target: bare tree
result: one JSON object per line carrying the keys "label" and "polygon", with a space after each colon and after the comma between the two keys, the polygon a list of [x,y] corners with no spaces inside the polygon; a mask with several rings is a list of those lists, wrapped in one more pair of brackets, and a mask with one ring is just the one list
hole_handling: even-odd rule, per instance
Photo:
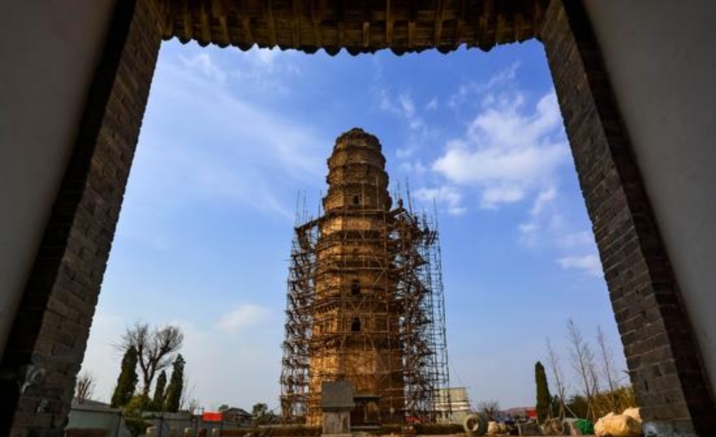
{"label": "bare tree", "polygon": [[94,391],[95,385],[95,379],[94,375],[88,372],[83,372],[78,375],[76,384],[75,393],[78,403],[82,404],[88,399],[92,397]]}
{"label": "bare tree", "polygon": [[193,394],[196,387],[196,383],[192,384],[187,375],[184,375],[184,382],[183,384],[179,402],[179,410],[184,410],[185,405],[188,409],[190,407],[191,403],[194,399]]}
{"label": "bare tree", "polygon": [[487,401],[482,401],[478,403],[477,408],[478,406],[478,411],[482,413],[486,416],[488,420],[495,420],[500,409],[499,402],[495,400],[489,400]]}
{"label": "bare tree", "polygon": [[617,412],[621,410],[620,400],[617,391],[619,385],[615,371],[615,366],[613,360],[613,355],[612,350],[608,343],[608,339],[602,330],[600,325],[597,329],[597,341],[601,362],[601,372],[607,383],[609,390],[608,396],[606,396],[607,408],[613,412]]}
{"label": "bare tree", "polygon": [[549,337],[546,341],[549,363],[555,383],[557,391],[557,395],[559,400],[559,411],[553,413],[556,413],[559,419],[564,419],[565,415],[565,405],[567,386],[566,388],[565,380],[561,366],[559,357],[553,348]]}
{"label": "bare tree", "polygon": [[143,396],[148,398],[151,385],[156,374],[167,367],[173,362],[174,354],[181,348],[183,341],[183,334],[178,327],[170,325],[159,328],[150,329],[149,324],[136,322],[133,327],[128,327],[119,346],[121,350],[126,350],[133,346],[137,350],[138,362],[142,374],[143,388]]}
{"label": "bare tree", "polygon": [[614,392],[618,385],[617,379],[614,373],[613,353],[606,337],[606,336],[599,325],[597,328],[597,342],[599,349],[601,361],[601,371],[608,385],[610,392]]}
{"label": "bare tree", "polygon": [[567,338],[569,342],[571,364],[581,383],[588,406],[588,413],[594,414],[593,407],[594,398],[598,391],[598,374],[595,360],[595,356],[589,343],[583,337],[580,330],[571,317],[567,322]]}
{"label": "bare tree", "polygon": [[200,405],[198,400],[194,398],[192,398],[188,403],[187,409],[191,414],[195,414],[199,409]]}

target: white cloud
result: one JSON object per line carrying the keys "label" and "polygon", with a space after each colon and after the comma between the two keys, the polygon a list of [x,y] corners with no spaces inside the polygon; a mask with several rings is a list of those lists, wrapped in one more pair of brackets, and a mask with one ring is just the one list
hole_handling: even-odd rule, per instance
{"label": "white cloud", "polygon": [[[405,143],[396,149],[396,157],[400,160],[407,160],[412,158],[415,154],[437,138],[438,133],[437,129],[430,126],[420,114],[417,106],[411,94],[407,92],[402,92],[395,99],[391,98],[389,90],[384,87],[380,87],[377,92],[378,96],[378,106],[381,111],[387,112],[396,116],[404,121],[407,128],[407,134]],[[433,109],[437,106],[437,101],[434,97],[425,107],[425,111]]]}
{"label": "white cloud", "polygon": [[533,247],[536,245],[538,238],[538,233],[540,230],[540,226],[536,222],[532,221],[531,222],[523,223],[517,226],[520,234],[520,242],[529,247]]}
{"label": "white cloud", "polygon": [[222,316],[218,322],[216,327],[227,333],[233,334],[245,328],[265,324],[270,320],[271,314],[269,310],[260,306],[252,304],[241,304]]}
{"label": "white cloud", "polygon": [[410,175],[421,175],[427,172],[428,170],[420,161],[416,161],[412,162],[410,161],[401,162],[397,167],[403,172]]}
{"label": "white cloud", "polygon": [[415,114],[415,106],[412,99],[410,95],[406,93],[399,94],[398,101],[399,101],[403,116],[408,119],[414,118]]}
{"label": "white cloud", "polygon": [[576,256],[569,256],[561,258],[557,260],[558,264],[564,269],[574,269],[581,270],[585,273],[592,276],[600,277],[603,273],[601,263],[597,255],[591,254],[592,255]]}
{"label": "white cloud", "polygon": [[183,66],[188,69],[197,71],[209,78],[217,81],[222,82],[226,79],[226,73],[214,63],[209,53],[199,53],[192,57],[188,57],[180,56],[179,59]]}
{"label": "white cloud", "polygon": [[593,245],[595,240],[592,232],[588,231],[583,231],[579,232],[569,233],[562,236],[558,239],[558,243],[561,247],[569,249],[576,247]]}
{"label": "white cloud", "polygon": [[557,190],[555,186],[551,186],[542,190],[538,195],[535,200],[531,213],[533,216],[537,216],[541,214],[547,204],[555,200],[557,196]]}
{"label": "white cloud", "polygon": [[[143,156],[138,160],[133,173],[145,173],[147,180],[141,181],[142,191],[139,195],[147,199],[159,199],[167,204],[174,201],[185,204],[193,200],[226,202],[227,200],[244,203],[262,211],[293,219],[293,199],[278,198],[279,185],[299,182],[304,185],[320,179],[325,172],[323,163],[326,144],[330,144],[330,140],[319,136],[311,126],[305,126],[283,116],[280,111],[261,101],[255,102],[236,94],[230,82],[208,53],[202,53],[192,58],[173,63],[169,61],[160,64],[153,85],[148,112],[161,107],[161,112],[147,117],[153,122],[144,126],[138,154]],[[151,168],[151,171],[141,172],[135,168]],[[192,123],[185,122],[188,117]]]}
{"label": "white cloud", "polygon": [[438,100],[435,96],[433,99],[431,99],[425,107],[426,110],[437,110],[438,108]]}
{"label": "white cloud", "polygon": [[467,210],[461,205],[462,201],[462,196],[458,190],[449,186],[442,186],[438,188],[422,188],[415,191],[414,194],[417,200],[424,202],[435,202],[446,207],[447,212],[452,215],[463,215]]}
{"label": "white cloud", "polygon": [[548,231],[555,233],[559,231],[559,223],[555,223],[556,218],[560,215],[552,210],[549,216],[545,218],[545,212],[548,208],[557,198],[557,190],[556,186],[552,185],[542,189],[537,195],[530,211],[530,218],[527,222],[519,224],[518,228],[520,235],[519,241],[526,246],[534,248],[544,238],[540,238]]}
{"label": "white cloud", "polygon": [[557,168],[568,162],[569,152],[561,127],[559,111],[555,95],[551,93],[541,98],[531,113],[525,110],[524,96],[511,93],[498,97],[491,107],[484,110],[473,119],[463,136],[447,142],[445,153],[433,162],[432,169],[452,183],[478,189],[481,208],[496,208],[503,204],[522,201],[535,193],[539,193],[534,209],[540,210],[545,203],[555,198],[557,194],[555,184]]}
{"label": "white cloud", "polygon": [[448,106],[454,109],[458,109],[474,96],[483,96],[483,105],[486,97],[488,101],[495,96],[489,93],[496,88],[501,87],[511,86],[516,76],[516,72],[519,67],[519,62],[515,62],[505,69],[492,76],[487,82],[471,82],[459,85],[457,92],[451,95],[448,99]]}

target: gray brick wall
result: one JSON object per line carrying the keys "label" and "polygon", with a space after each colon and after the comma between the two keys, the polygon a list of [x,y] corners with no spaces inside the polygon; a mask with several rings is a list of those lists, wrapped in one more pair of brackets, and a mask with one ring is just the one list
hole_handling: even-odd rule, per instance
{"label": "gray brick wall", "polygon": [[[36,435],[62,436],[78,372],[83,358],[89,332],[117,222],[161,41],[160,20],[152,0],[118,1],[105,49],[91,85],[73,153],[61,186],[6,347],[0,372],[10,378],[0,379],[0,434],[21,437]],[[20,393],[17,382],[26,380],[28,370],[36,375],[35,382]]]}
{"label": "gray brick wall", "polygon": [[705,373],[699,361],[700,355],[685,311],[681,302],[679,290],[638,168],[603,65],[600,51],[581,2],[552,0],[546,12],[546,18],[541,34],[548,59],[587,208],[596,238],[612,304],[642,416],[648,426],[660,435],[716,435],[714,405],[707,388]]}

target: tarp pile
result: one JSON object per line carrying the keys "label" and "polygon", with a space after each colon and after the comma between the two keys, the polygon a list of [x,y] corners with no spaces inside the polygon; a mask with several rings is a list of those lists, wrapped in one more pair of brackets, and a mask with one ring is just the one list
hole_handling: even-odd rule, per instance
{"label": "tarp pile", "polygon": [[642,422],[638,408],[628,408],[621,414],[610,413],[598,420],[594,427],[594,432],[597,437],[639,437],[642,433]]}

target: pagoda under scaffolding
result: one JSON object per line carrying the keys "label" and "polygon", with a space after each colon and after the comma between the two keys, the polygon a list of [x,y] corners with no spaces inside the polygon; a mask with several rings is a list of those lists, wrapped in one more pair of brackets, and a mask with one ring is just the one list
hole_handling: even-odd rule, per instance
{"label": "pagoda under scaffolding", "polygon": [[446,389],[449,381],[439,237],[435,217],[413,213],[408,192],[408,208],[399,196],[394,208],[389,193],[385,161],[378,138],[359,129],[353,129],[338,137],[328,164],[328,191],[322,202],[322,214],[315,218],[299,210],[292,247],[288,283],[285,332],[281,378],[281,401],[282,417],[285,422],[320,425],[322,416],[320,405],[322,382],[344,380],[352,382],[363,421],[367,424],[398,423],[416,419],[433,423],[451,412],[444,410]]}

